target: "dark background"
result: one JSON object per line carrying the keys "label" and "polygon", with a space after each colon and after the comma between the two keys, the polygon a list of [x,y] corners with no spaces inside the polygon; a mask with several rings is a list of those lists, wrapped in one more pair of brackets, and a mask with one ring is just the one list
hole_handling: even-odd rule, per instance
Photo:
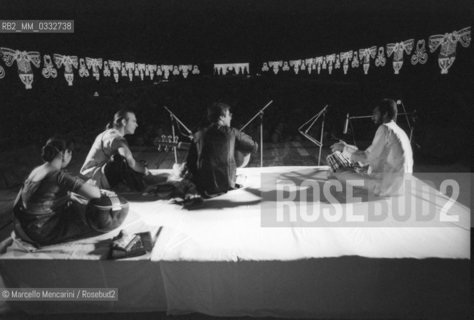
{"label": "dark background", "polygon": [[[420,147],[415,150],[416,156],[427,161],[449,162],[470,158],[471,134],[474,89],[472,44],[467,49],[458,44],[456,60],[447,75],[441,75],[437,59],[439,50],[430,54],[427,64],[412,66],[407,55],[399,75],[394,75],[390,57],[385,67],[376,68],[372,59],[368,75],[364,75],[361,66],[357,69],[349,68],[347,76],[340,70],[334,70],[331,76],[324,69],[320,75],[256,75],[263,61],[301,59],[408,40],[428,39],[429,35],[451,32],[471,25],[474,17],[473,1],[404,1],[332,1],[324,0],[302,1],[230,1],[226,0],[198,1],[8,1],[0,0],[0,19],[74,19],[75,34],[0,34],[0,46],[51,55],[55,53],[154,64],[199,64],[202,75],[187,80],[175,79],[166,83],[122,78],[117,85],[112,78],[80,78],[75,70],[74,86],[68,87],[61,68],[57,79],[44,79],[37,68],[33,67],[35,75],[32,90],[26,90],[18,77],[16,65],[10,68],[1,63],[7,74],[0,82],[0,150],[9,150],[31,144],[41,145],[47,137],[56,133],[70,133],[87,146],[119,107],[130,107],[136,110],[140,126],[131,142],[138,144],[145,143],[158,133],[170,131],[168,117],[161,107],[167,105],[192,129],[202,122],[206,106],[214,100],[224,100],[234,107],[234,125],[242,124],[270,100],[275,101],[265,114],[266,139],[270,140],[279,122],[283,128],[282,140],[299,138],[296,128],[326,105],[330,105],[327,121],[328,134],[364,144],[373,134],[374,128],[368,120],[354,121],[354,136],[342,136],[345,114],[368,115],[379,98],[389,97],[402,100],[409,111],[417,110],[415,140]],[[250,62],[252,77],[217,77],[212,75],[212,63]],[[92,96],[97,90],[99,97]]]}

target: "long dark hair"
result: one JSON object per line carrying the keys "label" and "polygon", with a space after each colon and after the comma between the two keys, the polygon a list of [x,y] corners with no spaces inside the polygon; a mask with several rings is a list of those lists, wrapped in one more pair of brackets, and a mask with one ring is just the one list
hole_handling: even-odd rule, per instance
{"label": "long dark hair", "polygon": [[51,162],[56,156],[62,152],[67,151],[65,150],[73,151],[74,147],[74,140],[70,138],[64,137],[51,137],[41,149],[41,155],[42,159],[46,162]]}
{"label": "long dark hair", "polygon": [[134,113],[133,111],[124,108],[118,111],[114,114],[113,120],[108,122],[106,126],[106,129],[110,129],[114,127],[121,127],[121,121],[124,119],[128,120],[127,114],[130,113]]}

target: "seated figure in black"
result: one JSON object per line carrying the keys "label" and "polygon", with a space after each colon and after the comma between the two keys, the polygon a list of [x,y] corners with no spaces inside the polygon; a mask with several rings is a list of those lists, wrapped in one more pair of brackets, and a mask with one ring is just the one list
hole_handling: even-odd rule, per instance
{"label": "seated figure in black", "polygon": [[208,119],[211,123],[209,126],[196,132],[193,138],[193,142],[187,158],[187,168],[192,175],[192,179],[202,196],[206,198],[215,196],[236,188],[236,159],[235,154],[237,150],[246,153],[254,152],[258,149],[258,145],[251,137],[235,128],[231,127],[231,122],[232,116],[229,105],[222,103],[215,103],[208,108]]}

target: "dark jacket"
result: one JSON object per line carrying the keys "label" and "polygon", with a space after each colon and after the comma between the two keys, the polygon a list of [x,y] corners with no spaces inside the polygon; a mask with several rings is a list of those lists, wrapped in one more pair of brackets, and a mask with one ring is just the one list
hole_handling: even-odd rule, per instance
{"label": "dark jacket", "polygon": [[208,127],[196,132],[187,159],[187,165],[190,171],[193,175],[193,180],[202,194],[207,195],[212,195],[224,193],[235,188],[236,172],[235,149],[244,153],[255,152],[258,148],[258,144],[249,136],[235,128],[224,126],[213,124]]}

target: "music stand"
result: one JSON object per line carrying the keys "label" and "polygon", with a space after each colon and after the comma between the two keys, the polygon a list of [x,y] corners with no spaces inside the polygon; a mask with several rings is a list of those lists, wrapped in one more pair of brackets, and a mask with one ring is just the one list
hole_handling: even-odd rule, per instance
{"label": "music stand", "polygon": [[256,113],[245,125],[240,128],[240,131],[244,130],[253,120],[259,116],[260,116],[260,157],[261,167],[263,167],[263,120],[264,110],[273,103],[273,100],[270,100],[267,104]]}
{"label": "music stand", "polygon": [[[323,143],[324,129],[326,112],[329,105],[326,105],[323,109],[316,114],[298,128],[299,133],[301,134],[310,141],[319,147],[318,162],[318,167],[320,164],[321,155]],[[308,132],[313,126],[316,122],[322,115],[323,118],[321,128],[320,139],[319,141],[312,137]],[[304,127],[309,123],[310,123],[307,128],[303,131]]]}
{"label": "music stand", "polygon": [[[172,130],[173,141],[177,142],[176,136],[175,133],[175,122],[179,125],[184,129],[185,129],[188,135],[188,136],[192,136],[192,131],[184,125],[184,124],[168,107],[164,106],[164,109],[170,114]],[[178,163],[177,154],[177,146],[173,146],[174,155],[175,159],[175,163]]]}

